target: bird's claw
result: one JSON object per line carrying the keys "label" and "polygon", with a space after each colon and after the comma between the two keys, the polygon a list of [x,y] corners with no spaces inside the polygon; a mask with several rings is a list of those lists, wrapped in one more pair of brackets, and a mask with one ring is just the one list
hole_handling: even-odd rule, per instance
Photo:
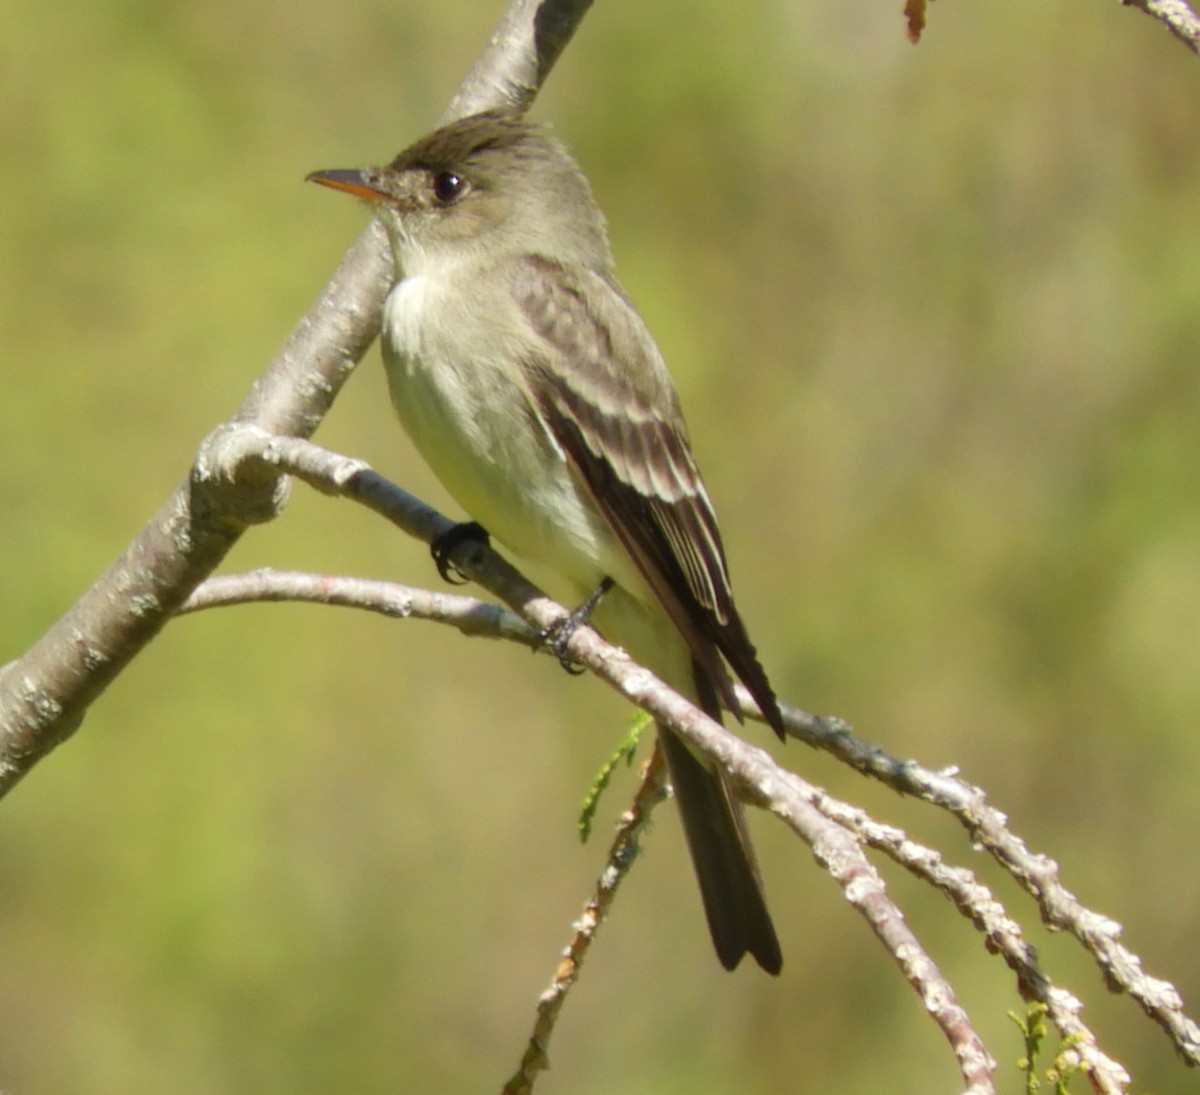
{"label": "bird's claw", "polygon": [[579,627],[589,622],[591,614],[605,594],[611,589],[614,583],[611,578],[605,577],[583,603],[563,617],[542,629],[539,636],[541,643],[559,662],[563,669],[572,675],[581,675],[584,671],[585,667],[571,658],[567,650],[568,644]]}
{"label": "bird's claw", "polygon": [[449,557],[458,547],[467,542],[477,542],[486,546],[490,543],[487,531],[478,523],[473,521],[456,524],[433,540],[431,544],[431,553],[439,574],[449,584],[467,584],[468,578],[454,564]]}

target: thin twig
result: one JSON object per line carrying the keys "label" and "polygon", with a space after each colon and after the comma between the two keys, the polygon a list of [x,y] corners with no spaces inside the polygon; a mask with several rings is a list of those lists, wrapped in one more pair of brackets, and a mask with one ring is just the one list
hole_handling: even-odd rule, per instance
{"label": "thin twig", "polygon": [[1163,24],[1181,41],[1195,53],[1200,54],[1200,20],[1185,0],[1123,0],[1124,5],[1137,8]]}
{"label": "thin twig", "polygon": [[450,625],[464,635],[515,641],[532,648],[540,648],[540,636],[524,621],[506,608],[468,596],[427,590],[386,581],[261,568],[250,572],[209,578],[198,587],[179,610],[181,614],[214,608],[268,602],[300,602],[361,609],[394,618],[412,618]]}
{"label": "thin twig", "polygon": [[[1030,852],[1024,841],[1012,832],[1003,813],[988,803],[985,791],[958,778],[954,772],[930,770],[911,760],[900,760],[853,736],[848,725],[838,719],[824,719],[783,705],[787,733],[834,755],[855,769],[869,775],[902,794],[917,797],[950,813],[964,825],[972,845],[986,849],[1036,902],[1043,921],[1053,929],[1071,933],[1091,955],[1109,984],[1126,992],[1165,1031],[1181,1057],[1191,1065],[1200,1065],[1200,1026],[1185,1013],[1183,997],[1171,983],[1145,974],[1140,959],[1118,941],[1122,928],[1117,922],[1084,906],[1061,882],[1059,865],[1048,856]],[[757,716],[757,709],[745,692],[738,691],[746,713]]]}
{"label": "thin twig", "polygon": [[[810,801],[820,812],[946,895],[983,933],[988,949],[999,954],[1014,972],[1024,998],[1045,1003],[1048,1015],[1103,1095],[1119,1095],[1130,1081],[1126,1070],[1099,1049],[1094,1034],[1081,1019],[1082,1003],[1073,995],[1054,985],[1041,969],[1035,952],[996,897],[967,869],[946,864],[939,853],[910,839],[901,829],[875,821],[861,809],[839,801],[821,789],[810,788]],[[212,578],[201,585],[183,607],[182,612],[260,602],[296,601],[356,608],[399,618],[414,618],[447,624],[468,635],[513,640],[536,648],[537,633],[512,612],[472,597],[428,591],[388,582],[266,569]],[[539,1019],[518,1077],[531,1086],[565,996],[615,892],[616,885],[629,867],[650,800],[648,784],[644,780],[629,812],[623,817],[605,870],[552,983],[539,1004]],[[836,731],[843,746],[861,750],[862,745],[843,728]],[[920,765],[906,763],[910,778],[922,779]],[[938,783],[952,778],[939,774]]]}
{"label": "thin twig", "polygon": [[[572,633],[566,652],[627,698],[717,761],[743,798],[777,814],[804,839],[892,955],[951,1044],[970,1092],[979,1095],[992,1091],[990,1072],[995,1065],[955,998],[953,990],[907,925],[855,838],[812,806],[818,791],[793,774],[782,771],[768,755],[737,738],[585,625]],[[248,430],[242,436],[222,436],[205,457],[225,474],[236,477],[241,463],[253,470],[263,465],[298,475],[325,491],[356,499],[427,542],[444,532],[449,523],[429,507],[383,479],[363,464],[320,449],[311,442],[295,439],[276,439]],[[499,597],[539,631],[564,617],[567,611],[540,592],[487,546],[474,543],[457,552],[453,560],[458,569]]]}
{"label": "thin twig", "polygon": [[1079,1067],[1091,1077],[1098,1095],[1122,1095],[1132,1080],[1124,1067],[1101,1051],[1094,1034],[1081,1018],[1083,1003],[1064,989],[1054,985],[1042,970],[1034,948],[1025,940],[1019,924],[1010,918],[1003,906],[970,870],[945,863],[941,854],[912,840],[902,829],[879,823],[861,810],[822,793],[815,804],[820,811],[857,835],[865,844],[882,852],[950,899],[958,910],[982,932],[987,951],[999,954],[1016,976],[1023,998],[1045,1004],[1048,1015],[1070,1047],[1067,1052],[1077,1058]]}
{"label": "thin twig", "polygon": [[629,872],[640,851],[640,840],[655,806],[666,797],[665,783],[666,773],[660,750],[656,747],[644,770],[641,782],[630,806],[620,818],[605,866],[579,920],[573,926],[573,934],[556,969],[550,985],[539,998],[533,1030],[517,1071],[504,1086],[502,1095],[528,1095],[532,1090],[538,1074],[549,1067],[549,1043],[568,993],[577,980],[579,971],[613,902],[618,888]]}
{"label": "thin twig", "polygon": [[[1107,974],[1163,1025],[1182,1055],[1190,1061],[1195,1057],[1195,1024],[1183,1013],[1181,997],[1169,984],[1144,977],[1138,959],[1116,943],[1115,932],[1104,927],[1113,922],[1080,906],[1076,898],[1057,881],[1057,866],[1046,857],[1034,855],[1008,828],[1005,816],[987,803],[982,791],[957,778],[952,771],[934,772],[912,761],[902,761],[854,737],[843,721],[815,716],[784,706],[785,723],[790,734],[837,757],[899,791],[942,807],[961,820],[974,842],[987,848],[1038,902],[1046,921],[1073,933],[1088,949]],[[275,469],[297,473],[322,491],[339,492],[365,504],[411,534],[428,541],[449,527],[450,521],[357,461],[328,453],[309,442],[246,436],[224,450],[227,456],[248,461],[267,460]],[[488,548],[472,544],[456,562],[464,572],[511,605],[540,629],[565,613]],[[1066,1032],[1085,1030],[1072,1016],[1073,998],[1050,987],[1044,995],[1053,1019],[1061,1019]],[[592,668],[636,702],[643,679],[605,677],[604,654]],[[1092,1060],[1096,1075],[1118,1076],[1121,1068],[1100,1055]],[[751,700],[740,692],[745,714],[758,714]],[[651,694],[657,685],[668,695],[674,695],[647,673]],[[582,638],[595,633],[585,628],[579,632]],[[1090,1053],[1084,1039],[1081,1053]]]}

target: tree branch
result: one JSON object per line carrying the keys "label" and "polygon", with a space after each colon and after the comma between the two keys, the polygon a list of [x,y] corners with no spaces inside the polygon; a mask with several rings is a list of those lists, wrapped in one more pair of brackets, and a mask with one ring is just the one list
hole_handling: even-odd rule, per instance
{"label": "tree branch", "polygon": [[[940,854],[774,766],[769,757],[734,737],[586,627],[571,639],[568,652],[609,684],[714,757],[732,776],[740,796],[786,820],[807,842],[895,958],[952,1044],[969,1091],[988,1092],[992,1062],[945,982],[891,902],[858,844],[877,848],[944,893],[983,932],[988,949],[1000,954],[1015,974],[1023,997],[1041,1002],[1099,1093],[1117,1095],[1129,1081],[1124,1068],[1101,1051],[1093,1034],[1080,1018],[1082,1003],[1047,979],[1016,923],[971,872],[943,864]],[[788,732],[905,794],[918,797],[960,818],[975,844],[982,844],[1038,901],[1045,921],[1071,931],[1094,954],[1108,978],[1128,991],[1165,1026],[1182,1055],[1193,1060],[1195,1025],[1184,1015],[1178,993],[1161,981],[1150,995],[1128,971],[1141,971],[1138,959],[1122,949],[1120,961],[1094,945],[1098,939],[1115,948],[1115,930],[1096,930],[1110,920],[1083,908],[1058,882],[1056,864],[1030,852],[978,789],[945,772],[933,772],[912,761],[901,761],[855,738],[844,723],[784,707]],[[391,584],[268,571],[210,581],[186,604],[186,610],[258,599],[302,599],[447,622],[468,633],[510,638],[536,646],[536,632],[565,613],[484,544],[467,544],[455,558],[455,564],[526,617],[534,626],[466,597],[442,595]],[[300,439],[272,437],[252,428],[220,431],[204,449],[204,463],[222,478],[284,471],[329,494],[340,494],[364,504],[409,533],[430,543],[452,522],[359,462]],[[524,1069],[512,1079],[529,1085],[575,971],[560,970],[543,1003]],[[611,896],[604,876],[589,907],[596,924],[574,943],[585,950]],[[747,714],[759,715],[747,694],[738,693]]]}
{"label": "tree branch", "polygon": [[573,926],[572,935],[548,987],[539,998],[533,1030],[517,1071],[504,1086],[501,1095],[529,1095],[539,1073],[549,1067],[549,1044],[567,995],[578,979],[579,971],[615,898],[618,887],[628,874],[640,851],[640,839],[648,824],[653,810],[666,795],[666,771],[660,748],[656,746],[629,809],[620,818],[604,869],[579,919]]}
{"label": "tree branch", "polygon": [[256,603],[300,602],[361,609],[397,619],[415,618],[450,625],[464,635],[514,641],[540,650],[540,636],[517,615],[495,604],[467,596],[427,590],[384,581],[262,568],[250,572],[209,578],[196,588],[178,611],[182,614],[213,608]]}
{"label": "tree branch", "polygon": [[[785,720],[792,735],[854,761],[860,771],[862,756],[874,757],[874,773],[903,794],[923,786],[921,797],[961,818],[973,831],[973,843],[988,849],[1027,890],[1031,873],[1043,881],[1034,892],[1046,922],[1070,932],[1090,951],[1109,982],[1129,993],[1167,1031],[1180,1054],[1191,1063],[1196,1063],[1195,1023],[1184,1013],[1182,999],[1171,984],[1144,975],[1139,958],[1115,942],[1118,927],[1105,917],[1083,907],[1057,880],[1057,864],[1027,851],[1024,842],[1008,830],[1002,814],[984,802],[982,792],[948,775],[929,772],[914,761],[900,762],[859,741],[843,727],[830,731],[826,721],[785,706]],[[1070,1052],[1104,1095],[1120,1093],[1130,1081],[1124,1068],[1101,1051],[1093,1032],[1081,1021],[1082,1002],[1047,978],[1020,928],[988,888],[967,869],[946,864],[939,852],[914,842],[903,830],[875,821],[862,810],[834,799],[821,789],[807,787],[805,799],[821,813],[944,894],[983,933],[988,950],[1000,955],[1016,976],[1022,997],[1045,1004],[1048,1016],[1071,1046]],[[417,618],[451,625],[466,635],[515,641],[537,650],[541,646],[537,632],[512,612],[468,596],[429,591],[387,582],[265,569],[208,579],[183,605],[180,613],[257,602],[295,601],[356,608],[398,618]],[[630,812],[622,818],[606,869],[564,956],[571,969],[560,968],[539,1007],[539,1022],[531,1043],[545,1050],[558,1011],[626,870],[650,808],[644,783]],[[527,1055],[530,1074],[517,1073],[530,1083],[537,1067]],[[1112,925],[1111,930],[1088,932],[1081,925]],[[758,715],[750,703],[744,714]]]}
{"label": "tree branch", "polygon": [[[909,928],[853,834],[814,807],[820,792],[796,776],[778,768],[768,754],[745,743],[584,625],[573,632],[565,649],[569,656],[716,761],[728,775],[740,796],[783,819],[802,837],[894,958],[951,1044],[970,1092],[983,1095],[993,1091],[989,1074],[995,1065],[955,999],[953,990]],[[357,460],[348,459],[298,438],[276,438],[252,428],[221,430],[204,449],[204,463],[216,477],[237,480],[244,474],[263,475],[267,470],[286,471],[328,493],[338,493],[365,504],[411,534],[430,543],[450,526],[449,521]],[[467,542],[452,555],[454,567],[504,600],[539,632],[565,617],[568,610],[548,598],[484,543]]]}
{"label": "tree branch", "polygon": [[1139,9],[1165,25],[1172,33],[1195,53],[1200,54],[1200,20],[1185,0],[1122,0],[1125,5]]}
{"label": "tree branch", "polygon": [[[43,757],[78,729],[89,706],[167,623],[196,586],[217,567],[249,525],[272,518],[282,506],[287,492],[273,476],[225,479],[208,475],[201,459],[190,474],[110,568],[22,657],[0,669],[0,796],[6,793]],[[382,228],[373,220],[351,248],[320,295],[238,409],[232,422],[275,434],[308,438],[316,430],[339,390],[378,333],[383,302],[394,277]],[[455,95],[442,120],[505,103],[529,104],[590,5],[579,0],[513,0],[476,64]]]}
{"label": "tree branch", "polygon": [[[972,845],[984,848],[1037,903],[1042,921],[1053,929],[1070,932],[1085,948],[1113,987],[1126,992],[1165,1030],[1180,1056],[1192,1066],[1200,1065],[1200,1026],[1185,1014],[1183,998],[1172,984],[1144,973],[1140,959],[1119,942],[1120,924],[1086,907],[1060,881],[1058,864],[1047,856],[1030,852],[1024,841],[1009,829],[1005,815],[988,803],[985,792],[950,773],[932,771],[911,760],[901,761],[854,736],[847,724],[835,719],[824,719],[784,706],[783,711],[788,734],[819,748],[904,795],[915,796],[952,814],[965,827]],[[739,688],[738,697],[745,707],[758,713],[747,692]],[[1034,994],[1050,1006],[1051,999]],[[1059,1027],[1067,1033],[1072,1023]]]}

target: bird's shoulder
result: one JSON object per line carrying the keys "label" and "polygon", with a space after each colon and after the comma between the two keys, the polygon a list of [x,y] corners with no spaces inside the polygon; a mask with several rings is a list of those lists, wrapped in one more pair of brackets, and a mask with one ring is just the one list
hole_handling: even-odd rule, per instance
{"label": "bird's shoulder", "polygon": [[683,429],[677,396],[661,355],[647,327],[611,271],[536,255],[526,255],[509,267],[509,290],[522,318],[537,339],[556,385],[569,387],[590,404],[617,405],[666,420]]}

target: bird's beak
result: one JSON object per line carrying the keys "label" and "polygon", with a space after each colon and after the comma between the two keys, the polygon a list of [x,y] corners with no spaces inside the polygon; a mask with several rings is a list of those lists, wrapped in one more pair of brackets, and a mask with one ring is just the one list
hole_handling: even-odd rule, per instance
{"label": "bird's beak", "polygon": [[387,196],[368,180],[366,171],[358,169],[333,169],[313,172],[307,176],[305,181],[317,183],[338,190],[346,192],[360,198],[377,204],[386,200]]}

